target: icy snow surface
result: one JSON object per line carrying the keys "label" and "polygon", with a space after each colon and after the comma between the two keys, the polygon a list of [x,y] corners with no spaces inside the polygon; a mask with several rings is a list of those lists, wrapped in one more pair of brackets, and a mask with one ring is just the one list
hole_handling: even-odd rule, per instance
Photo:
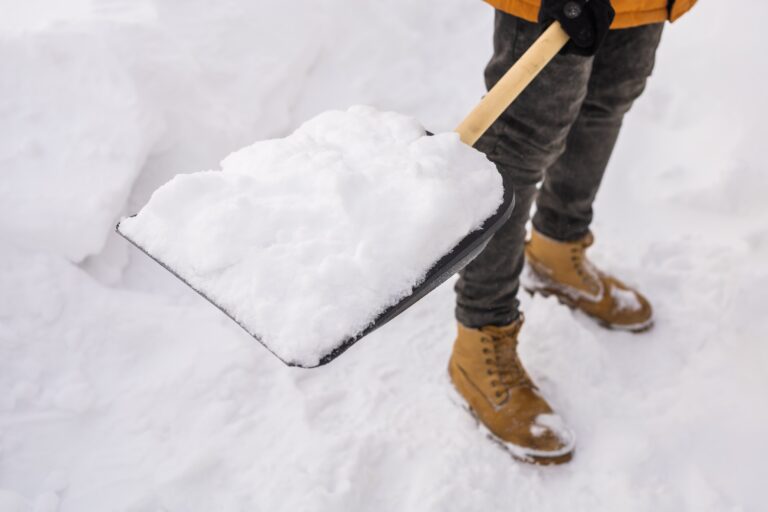
{"label": "icy snow surface", "polygon": [[504,198],[500,174],[482,153],[462,143],[455,132],[429,136],[414,118],[366,107],[353,107],[346,111],[327,111],[308,121],[288,137],[258,142],[223,159],[221,172],[210,171],[179,175],[154,193],[147,206],[119,226],[123,233],[230,314],[251,333],[258,337],[284,361],[314,367],[324,356],[369,325],[379,313],[409,294],[436,261],[496,211]]}
{"label": "icy snow surface", "polygon": [[527,322],[521,334],[521,359],[577,438],[576,458],[565,467],[541,468],[518,464],[487,438],[468,414],[453,402],[445,367],[455,332],[450,282],[329,366],[314,370],[288,369],[227,318],[111,231],[120,216],[138,211],[152,192],[178,172],[214,168],[223,156],[256,140],[283,136],[319,112],[366,103],[416,117],[434,132],[449,131],[483,94],[482,71],[491,50],[492,11],[479,0],[356,2],[352,1],[0,0],[0,468],[0,511],[29,512],[393,511],[760,512],[766,510],[765,463],[768,459],[768,220],[765,151],[768,76],[763,38],[768,6],[764,1],[699,2],[691,13],[666,29],[649,87],[630,113],[595,206],[593,259],[629,284],[638,285],[653,303],[657,325],[642,335],[605,331],[551,299],[521,295]]}

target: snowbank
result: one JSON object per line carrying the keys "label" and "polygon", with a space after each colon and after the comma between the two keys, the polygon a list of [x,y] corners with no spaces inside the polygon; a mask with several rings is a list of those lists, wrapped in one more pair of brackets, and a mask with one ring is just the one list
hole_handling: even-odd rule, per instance
{"label": "snowbank", "polygon": [[286,138],[258,142],[227,157],[222,163],[222,170],[180,175],[159,189],[140,213],[121,222],[120,231],[224,309],[283,360],[307,366],[316,365],[323,356],[368,326],[378,314],[408,294],[438,259],[495,212],[504,198],[500,175],[483,154],[462,143],[455,132],[426,137],[424,128],[414,119],[395,113],[377,111],[369,107],[353,107],[346,111],[328,111],[307,122]]}
{"label": "snowbank", "polygon": [[138,93],[133,79],[123,68],[103,38],[61,30],[54,30],[15,38],[0,38],[0,109],[3,125],[9,127],[0,138],[0,154],[2,185],[0,189],[0,234],[20,245],[55,252],[75,261],[100,252],[159,133],[161,122],[150,112]]}

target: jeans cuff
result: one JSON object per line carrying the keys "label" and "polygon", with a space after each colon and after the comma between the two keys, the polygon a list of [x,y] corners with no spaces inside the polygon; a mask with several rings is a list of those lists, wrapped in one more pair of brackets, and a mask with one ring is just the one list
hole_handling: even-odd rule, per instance
{"label": "jeans cuff", "polygon": [[516,309],[502,310],[469,310],[457,305],[455,312],[456,320],[466,327],[476,329],[491,325],[500,327],[509,325],[518,319],[520,315],[520,311]]}

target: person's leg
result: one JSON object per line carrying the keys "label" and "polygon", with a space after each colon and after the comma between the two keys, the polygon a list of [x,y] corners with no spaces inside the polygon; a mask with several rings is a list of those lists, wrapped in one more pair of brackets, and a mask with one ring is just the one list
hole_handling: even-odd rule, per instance
{"label": "person's leg", "polygon": [[[493,238],[486,249],[464,269],[456,286],[457,297],[456,318],[464,326],[476,328],[488,325],[508,325],[517,318],[519,278],[524,262],[525,225],[529,217],[531,204],[544,171],[555,161],[565,148],[566,137],[581,109],[592,67],[592,59],[578,56],[558,55],[551,62],[494,124],[475,146],[496,164],[503,177],[505,186],[514,188],[516,202],[512,216]],[[486,85],[491,88],[542,32],[540,26],[497,11],[494,35],[494,54],[485,71]]]}
{"label": "person's leg", "polygon": [[611,31],[594,59],[586,97],[581,106],[581,110],[568,135],[565,150],[547,171],[536,202],[537,210],[532,221],[536,230],[551,238],[562,241],[575,241],[587,235],[593,215],[592,205],[619,133],[624,115],[642,92],[654,66],[655,54],[662,32],[663,24],[654,24],[634,28]]}
{"label": "person's leg", "polygon": [[526,247],[526,259],[529,266],[525,287],[530,292],[557,296],[560,301],[587,314],[605,327],[639,332],[650,328],[654,322],[651,303],[637,290],[596,267],[585,254],[593,239],[589,228],[592,217],[592,205],[617,138],[624,115],[642,92],[653,67],[655,54],[663,26],[657,25],[611,31],[594,59],[587,94],[578,117],[568,134],[565,151],[547,170],[537,201],[537,211],[533,219],[533,231]]}
{"label": "person's leg", "polygon": [[[451,381],[474,415],[513,456],[525,461],[546,464],[564,463],[571,459],[574,449],[574,436],[536,387],[517,354],[518,338],[523,322],[516,297],[524,259],[525,227],[536,188],[544,172],[564,150],[566,137],[579,112],[586,93],[592,62],[591,58],[558,55],[550,63],[494,124],[476,146],[497,165],[506,186],[515,191],[516,203],[511,218],[492,239],[486,249],[464,269],[456,286],[458,331],[448,366]],[[494,54],[486,69],[486,83],[490,89],[542,32],[539,26],[497,11],[494,38]]]}

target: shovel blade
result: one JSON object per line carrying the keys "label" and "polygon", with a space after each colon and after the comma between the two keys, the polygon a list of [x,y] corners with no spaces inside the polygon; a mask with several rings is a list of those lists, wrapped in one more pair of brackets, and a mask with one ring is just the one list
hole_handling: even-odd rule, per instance
{"label": "shovel blade", "polygon": [[410,293],[395,304],[385,309],[362,331],[356,335],[345,339],[340,339],[334,347],[321,357],[317,365],[305,365],[292,361],[287,361],[279,356],[270,346],[270,340],[262,338],[236,319],[232,313],[205,293],[192,285],[169,265],[151,253],[134,240],[121,231],[119,222],[116,227],[116,231],[138,249],[179,279],[234,321],[251,336],[285,364],[289,366],[307,368],[315,368],[329,363],[361,339],[382,326],[402,313],[463,268],[484,249],[494,234],[510,217],[514,204],[514,196],[511,190],[506,189],[503,202],[495,214],[486,220],[482,227],[470,233],[454,246],[452,250],[440,258],[426,274],[421,282],[415,285]]}

